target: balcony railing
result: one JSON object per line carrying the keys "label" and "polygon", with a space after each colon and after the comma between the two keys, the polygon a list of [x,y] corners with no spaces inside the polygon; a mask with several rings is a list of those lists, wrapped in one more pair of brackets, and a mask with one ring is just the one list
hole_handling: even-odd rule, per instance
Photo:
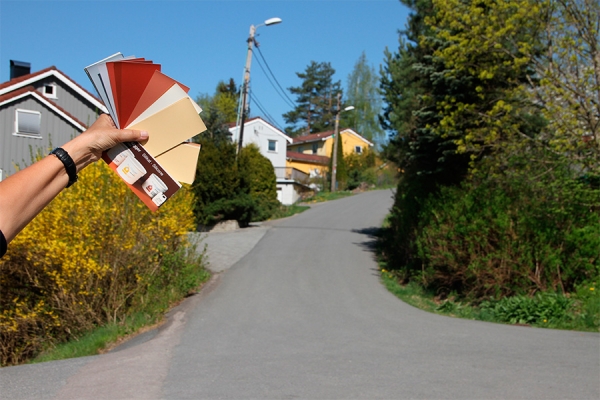
{"label": "balcony railing", "polygon": [[300,183],[307,184],[309,180],[309,175],[297,169],[290,167],[276,167],[274,168],[277,179],[281,179],[292,180]]}

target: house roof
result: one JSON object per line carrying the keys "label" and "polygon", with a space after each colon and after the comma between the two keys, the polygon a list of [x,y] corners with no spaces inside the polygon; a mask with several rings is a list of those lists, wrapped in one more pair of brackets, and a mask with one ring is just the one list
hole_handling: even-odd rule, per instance
{"label": "house roof", "polygon": [[[293,144],[308,143],[319,141],[324,141],[328,139],[333,136],[334,132],[333,129],[329,131],[321,132],[293,138]],[[343,129],[339,134],[349,134],[353,135],[357,137],[363,141],[369,146],[373,146],[373,143],[372,143],[351,129]]]}
{"label": "house roof", "polygon": [[[244,124],[245,126],[252,122],[258,121],[259,120],[270,127],[277,133],[284,137],[288,143],[292,143],[292,138],[288,136],[279,129],[274,126],[270,123],[259,116],[258,116],[246,120]],[[228,124],[230,132],[236,128],[237,128],[236,122],[231,122],[229,123]]]}
{"label": "house roof", "polygon": [[326,165],[329,164],[330,159],[329,157],[312,154],[307,154],[296,152],[291,151],[287,151],[286,156],[289,159],[293,161],[298,161],[310,163]]}
{"label": "house roof", "polygon": [[22,98],[30,96],[33,97],[46,106],[64,118],[82,132],[87,129],[86,125],[61,107],[43,96],[32,86],[28,86],[15,90],[0,96],[0,106],[10,103]]}
{"label": "house roof", "polygon": [[4,95],[10,92],[29,86],[33,83],[41,80],[52,75],[70,87],[76,92],[96,107],[104,112],[108,112],[102,101],[82,87],[54,66],[52,66],[36,72],[15,78],[1,84],[0,85],[0,96]]}
{"label": "house roof", "polygon": [[325,131],[327,132],[316,133],[303,136],[295,137],[293,139],[293,144],[303,143],[307,143],[317,141],[325,140],[332,136],[334,132],[332,131]]}

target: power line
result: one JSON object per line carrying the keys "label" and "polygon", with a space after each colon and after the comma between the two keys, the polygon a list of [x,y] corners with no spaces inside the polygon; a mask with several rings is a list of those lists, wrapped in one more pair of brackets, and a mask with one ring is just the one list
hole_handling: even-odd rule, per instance
{"label": "power line", "polygon": [[249,92],[251,100],[255,101],[257,106],[262,113],[266,117],[267,121],[283,132],[285,132],[285,130],[275,122],[275,120],[265,109],[256,96],[252,91]]}
{"label": "power line", "polygon": [[[283,100],[287,102],[290,107],[294,108],[296,107],[295,103],[287,94],[280,84],[270,68],[259,47],[257,46],[259,56],[263,61],[269,72],[271,76],[278,86],[276,88],[273,83],[264,69],[261,63],[257,57],[257,62],[267,77],[271,84],[282,98]],[[281,92],[283,95],[282,97]]]}

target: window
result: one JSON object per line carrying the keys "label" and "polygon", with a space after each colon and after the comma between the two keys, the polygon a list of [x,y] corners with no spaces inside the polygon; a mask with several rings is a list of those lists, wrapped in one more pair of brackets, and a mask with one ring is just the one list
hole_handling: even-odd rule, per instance
{"label": "window", "polygon": [[272,152],[276,152],[277,150],[277,141],[273,140],[268,140],[268,151]]}
{"label": "window", "polygon": [[303,146],[299,146],[297,149],[297,150],[299,153],[303,153],[304,149]]}
{"label": "window", "polygon": [[57,90],[56,85],[52,84],[45,84],[42,90],[43,95],[48,98],[56,99],[57,97],[56,88]]}
{"label": "window", "polygon": [[312,144],[312,154],[317,154],[318,148],[318,142],[317,144],[316,142]]}
{"label": "window", "polygon": [[362,154],[362,147],[360,146],[355,146],[355,153],[358,154]]}
{"label": "window", "polygon": [[16,110],[15,127],[15,134],[25,135],[32,136],[39,136],[41,133],[41,112],[35,111],[18,109]]}

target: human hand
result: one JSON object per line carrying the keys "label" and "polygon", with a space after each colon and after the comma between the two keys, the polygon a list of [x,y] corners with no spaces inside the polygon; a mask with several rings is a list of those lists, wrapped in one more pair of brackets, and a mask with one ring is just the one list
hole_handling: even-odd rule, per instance
{"label": "human hand", "polygon": [[144,131],[140,131],[127,129],[117,129],[111,117],[106,114],[102,114],[87,130],[63,146],[61,147],[67,151],[76,164],[78,172],[86,166],[100,159],[103,151],[107,150],[113,147],[118,143],[122,142],[143,141],[148,139],[148,133]]}

